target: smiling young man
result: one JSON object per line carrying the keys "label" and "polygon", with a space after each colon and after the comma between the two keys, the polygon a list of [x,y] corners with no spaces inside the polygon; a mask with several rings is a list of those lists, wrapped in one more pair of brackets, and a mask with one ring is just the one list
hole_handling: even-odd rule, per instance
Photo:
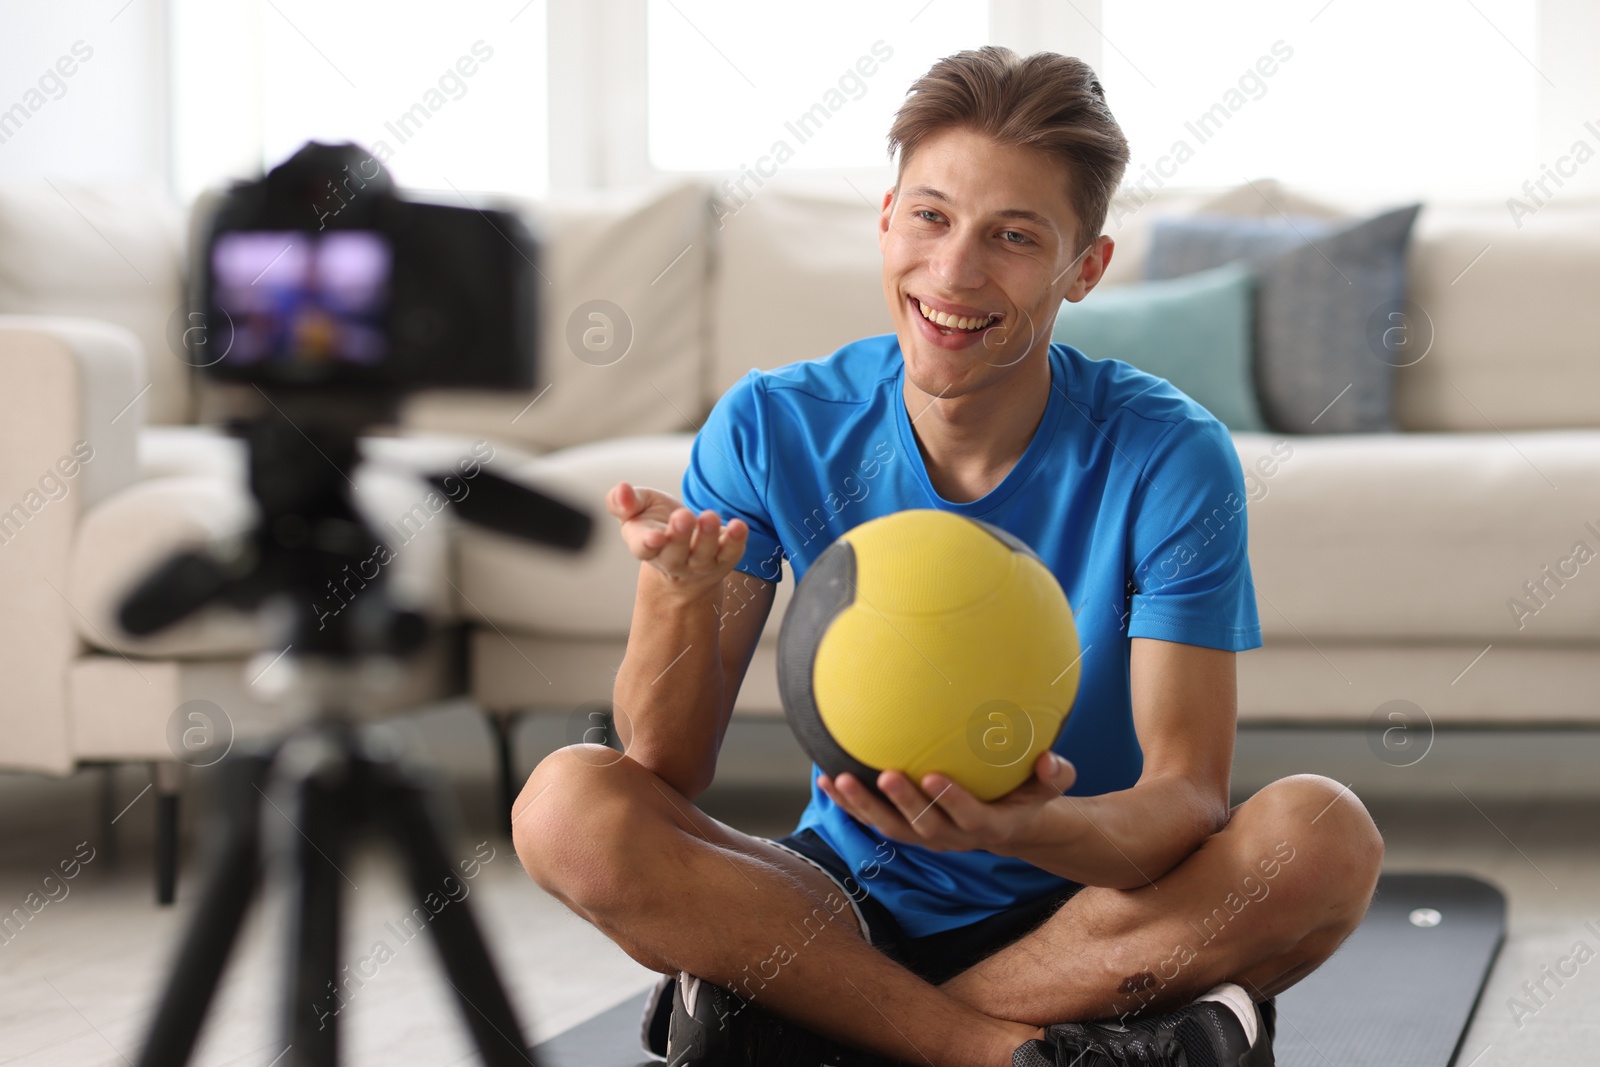
{"label": "smiling young man", "polygon": [[[1166,381],[1048,340],[1057,309],[1094,289],[1114,250],[1100,229],[1129,153],[1092,70],[1076,59],[987,48],[942,59],[914,85],[889,134],[900,168],[879,217],[884,292],[896,333],[857,342],[823,358],[747,375],[721,398],[695,442],[680,501],[668,493],[619,483],[606,501],[640,567],[633,626],[614,692],[627,754],[585,745],[558,750],[537,767],[512,812],[518,853],[532,878],[664,978],[645,1017],[646,1044],[674,1064],[914,1063],[936,1065],[1271,1064],[1272,997],[1317,967],[1360,922],[1375,886],[1383,844],[1363,806],[1337,783],[1307,775],[1277,781],[1230,810],[1229,781],[1235,726],[1235,653],[1261,644],[1248,562],[1242,471],[1226,429]],[[777,841],[747,835],[705,815],[691,801],[709,785],[734,702],[769,612],[782,557],[798,577],[839,533],[884,513],[929,506],[985,520],[1025,540],[1054,572],[1077,611],[1082,677],[1071,717],[1028,783],[995,802],[980,802],[944,777],[882,772],[877,796],[851,777],[818,774],[797,831]],[[870,469],[874,490],[833,513],[822,502]]]}

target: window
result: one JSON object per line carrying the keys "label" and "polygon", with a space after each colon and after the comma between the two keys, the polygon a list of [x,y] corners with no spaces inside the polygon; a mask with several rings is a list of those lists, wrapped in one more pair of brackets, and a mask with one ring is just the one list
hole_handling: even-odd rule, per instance
{"label": "window", "polygon": [[1537,0],[1336,0],[1288,5],[1279,0],[1235,0],[1224,9],[1177,0],[1103,0],[1101,73],[1109,101],[1132,145],[1128,182],[1189,186],[1230,185],[1265,176],[1311,187],[1502,198],[1537,166],[1541,78],[1537,65]]}
{"label": "window", "polygon": [[[941,56],[996,40],[1024,52],[1046,48],[1082,56],[1096,66],[1132,146],[1130,185],[1224,188],[1258,176],[1337,193],[1502,200],[1585,138],[1600,95],[1600,11],[1586,0],[1241,0],[1210,6],[1178,0],[817,0],[804,6],[737,0],[426,0],[167,0],[171,11],[172,163],[180,195],[278,161],[308,138],[348,139],[386,150],[396,179],[413,188],[541,194],[550,189],[632,185],[665,171],[713,176],[887,168],[885,132],[910,83]],[[1600,191],[1600,166],[1569,182]]]}
{"label": "window", "polygon": [[398,183],[451,195],[457,190],[538,194],[548,186],[547,29],[546,2],[436,4],[422,0],[329,4],[306,0],[218,3],[213,0],[173,0],[175,159],[178,190],[187,195],[219,179],[278,164],[307,140],[354,141],[382,158]]}
{"label": "window", "polygon": [[753,4],[745,0],[650,0],[647,11],[648,152],[653,167],[681,171],[740,171],[746,168],[867,168],[887,165],[886,132],[909,85],[939,57],[988,42],[988,3],[914,0],[866,4],[853,0],[817,0],[803,5]]}

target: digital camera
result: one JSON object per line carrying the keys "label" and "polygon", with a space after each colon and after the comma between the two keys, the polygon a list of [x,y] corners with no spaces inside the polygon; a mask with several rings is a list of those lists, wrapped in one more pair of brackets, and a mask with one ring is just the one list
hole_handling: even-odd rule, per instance
{"label": "digital camera", "polygon": [[264,390],[365,390],[392,395],[422,388],[531,389],[536,383],[536,241],[514,212],[420,202],[400,197],[383,165],[357,145],[309,143],[261,179],[233,184],[210,217],[195,265],[195,300],[208,328],[187,334],[191,361],[217,380],[261,386]]}

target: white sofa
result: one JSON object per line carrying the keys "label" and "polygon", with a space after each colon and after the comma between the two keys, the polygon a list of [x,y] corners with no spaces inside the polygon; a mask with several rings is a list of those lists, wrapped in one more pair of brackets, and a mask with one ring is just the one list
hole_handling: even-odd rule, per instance
{"label": "white sofa", "polygon": [[[1245,723],[1365,724],[1386,701],[1409,700],[1436,724],[1595,724],[1600,716],[1600,566],[1566,563],[1579,540],[1600,552],[1600,310],[1588,297],[1600,270],[1600,204],[1553,205],[1520,230],[1497,205],[1430,205],[1420,217],[1409,261],[1410,296],[1430,318],[1435,338],[1426,359],[1397,373],[1399,434],[1325,436],[1234,435],[1250,484],[1251,557],[1266,647],[1240,657],[1240,716]],[[524,205],[543,236],[544,382],[528,395],[420,396],[407,407],[407,437],[372,447],[437,461],[482,439],[495,443],[497,468],[555,490],[595,512],[599,536],[577,559],[443,521],[409,575],[413,595],[470,622],[469,689],[504,732],[522,711],[606,705],[627,639],[636,571],[600,502],[618,479],[677,491],[694,431],[721,392],[748,370],[824,355],[844,342],[889,329],[879,281],[874,207],[849,187],[770,184],[734,211],[695,182]],[[176,707],[196,698],[258,714],[242,669],[257,636],[241,619],[215,615],[141,642],[116,631],[113,606],[130,579],[171,547],[227,534],[249,520],[236,445],[186,421],[207,406],[169,338],[180,302],[183,223],[133,189],[0,187],[0,317],[0,353],[0,510],[23,505],[25,525],[0,548],[1,765],[57,774],[94,760],[175,761],[166,730]],[[1166,192],[1136,210],[1119,201],[1107,230],[1119,241],[1106,285],[1136,281],[1151,221],[1164,213],[1333,214],[1372,205],[1331,205],[1260,182],[1225,193]],[[775,637],[791,584],[787,575],[735,712],[781,716],[774,675]],[[95,449],[70,491],[33,512],[28,493],[81,440]],[[445,657],[418,666],[394,703],[430,700],[460,684]],[[609,301],[618,347],[579,353],[568,337],[588,324],[593,301]],[[375,517],[406,511],[412,490],[400,481],[371,490]],[[1512,597],[1538,607],[1517,617]]]}
{"label": "white sofa", "polygon": [[[1544,576],[1581,541],[1600,554],[1600,314],[1588,294],[1600,276],[1600,204],[1560,208],[1520,231],[1498,205],[1429,206],[1421,215],[1408,263],[1410,297],[1432,321],[1433,347],[1420,362],[1397,371],[1398,434],[1233,436],[1250,486],[1250,552],[1265,646],[1240,657],[1240,719],[1248,724],[1365,724],[1390,700],[1407,700],[1437,725],[1600,724],[1600,564],[1565,579]],[[890,329],[880,290],[874,207],[849,190],[767,187],[711,234],[715,256],[706,289],[703,411],[751,366],[768,368],[824,354],[852,339]],[[461,587],[487,625],[473,631],[471,679],[478,701],[501,711],[606,701],[630,623],[635,570],[617,537],[607,538],[579,564],[463,530],[458,561]],[[526,469],[600,508],[604,492],[621,478],[676,491],[693,435],[680,433],[599,442],[539,456]],[[1151,221],[1163,213],[1336,214],[1341,210],[1267,182],[1219,194],[1169,193],[1135,211],[1120,203],[1107,229],[1120,243],[1105,285],[1137,280]],[[781,715],[775,676],[776,633],[791,585],[787,575],[735,709],[740,714]],[[1507,606],[1531,580],[1551,590],[1533,618]],[[795,307],[829,310],[824,317],[791,315]]]}

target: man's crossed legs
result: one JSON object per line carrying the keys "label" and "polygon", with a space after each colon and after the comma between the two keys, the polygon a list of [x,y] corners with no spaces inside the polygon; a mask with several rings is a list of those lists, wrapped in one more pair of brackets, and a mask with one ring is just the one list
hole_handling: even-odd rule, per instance
{"label": "man's crossed legs", "polygon": [[839,1041],[904,1061],[944,1067],[1010,1067],[1013,1051],[1051,1024],[1171,1009],[1228,980],[1263,1000],[1315,970],[1360,922],[1376,885],[1382,841],[1364,807],[1349,791],[1325,778],[1305,774],[1276,781],[1233,809],[1228,824],[1172,870],[1137,890],[1085,887],[1029,933],[939,985],[929,983],[867,943],[834,881],[816,867],[762,838],[746,835],[708,816],[643,765],[602,746],[579,745],[553,752],[532,774],[512,810],[515,850],[532,878],[645,966],[670,975],[682,970],[735,992],[750,990],[765,1008]]}

